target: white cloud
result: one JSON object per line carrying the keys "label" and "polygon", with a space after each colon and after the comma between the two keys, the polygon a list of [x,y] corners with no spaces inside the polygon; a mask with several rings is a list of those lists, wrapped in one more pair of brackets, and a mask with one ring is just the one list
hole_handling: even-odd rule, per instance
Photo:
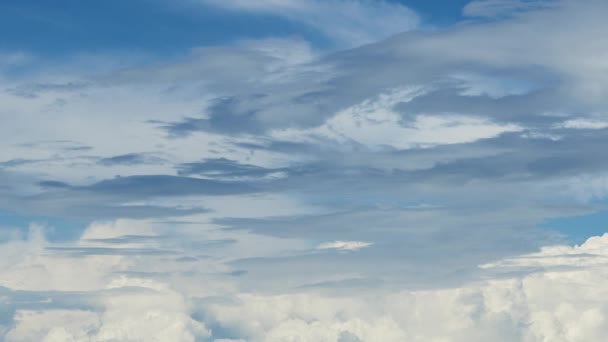
{"label": "white cloud", "polygon": [[530,342],[545,341],[580,342],[601,340],[608,331],[605,323],[608,318],[608,303],[602,299],[608,294],[608,264],[605,259],[608,235],[589,239],[585,244],[576,247],[558,246],[545,248],[541,252],[484,267],[516,272],[529,267],[547,267],[535,273],[485,281],[450,289],[410,291],[374,296],[353,296],[345,295],[327,296],[308,294],[275,296],[239,295],[239,301],[231,305],[214,305],[209,309],[218,321],[239,331],[253,341],[305,341],[311,339],[323,341],[338,341],[341,333],[345,331],[363,341],[522,341]]}
{"label": "white cloud", "polygon": [[[109,285],[109,288],[126,289],[117,293],[113,292],[104,297],[105,310],[101,318],[102,323],[95,337],[95,341],[121,341],[125,340],[144,341],[170,341],[193,342],[210,336],[210,331],[201,323],[194,320],[189,314],[189,307],[185,297],[162,283],[158,283],[148,280],[143,280],[123,278]],[[135,292],[127,288],[136,287]]]}
{"label": "white cloud", "polygon": [[[34,278],[38,286],[3,278],[0,285],[15,290],[41,290],[50,298],[65,291],[85,291],[90,309],[63,308],[61,301],[45,300],[41,308],[16,308],[12,325],[5,327],[5,341],[77,341],[106,342],[120,340],[145,341],[202,341],[223,338],[214,335],[208,326],[219,326],[237,341],[325,341],[332,342],[355,341],[522,341],[527,342],[546,341],[583,342],[600,340],[607,334],[608,304],[603,300],[608,294],[608,235],[591,238],[580,246],[548,246],[538,252],[482,265],[489,279],[446,289],[395,290],[360,288],[344,292],[327,290],[323,293],[309,290],[289,294],[247,293],[234,286],[220,286],[219,292],[205,294],[196,287],[214,288],[223,281],[209,274],[209,264],[191,262],[187,267],[168,258],[151,255],[125,255],[123,272],[116,272],[119,268],[103,266],[103,259],[113,259],[112,255],[99,255],[94,265],[81,256],[60,255],[44,247],[55,245],[45,240],[34,228],[30,240],[5,243],[0,250],[0,256],[15,259],[14,248],[21,245],[16,264],[33,263],[38,267],[21,267],[26,279]],[[354,250],[370,245],[360,241],[336,241],[320,245],[319,248]],[[98,223],[84,236],[113,237],[112,225],[104,229]],[[38,272],[51,265],[55,268],[45,276],[62,276],[66,282],[36,280]],[[142,271],[136,265],[147,265],[147,270],[163,272],[162,278],[140,277],[128,273]],[[204,313],[202,322],[192,319],[193,310]],[[123,231],[129,234],[129,222],[122,222]],[[9,292],[2,302],[15,300]],[[189,279],[174,276],[187,271]],[[88,272],[87,268],[96,269],[101,275]],[[158,240],[163,245],[169,244],[169,240]],[[0,274],[11,275],[3,268]],[[195,297],[203,297],[204,301],[195,301]],[[65,284],[77,280],[71,287]]]}
{"label": "white cloud", "polygon": [[373,243],[358,241],[335,241],[329,242],[322,243],[316,248],[322,250],[327,249],[331,249],[349,251],[356,251],[370,246]]}
{"label": "white cloud", "polygon": [[[121,254],[121,250],[127,250],[133,247],[144,247],[153,252],[155,245],[115,245],[99,242],[95,244],[91,239],[117,238],[143,232],[140,228],[142,223],[120,221],[113,224],[93,224],[83,235],[83,239],[71,244],[58,244],[45,241],[41,227],[32,227],[27,241],[10,241],[2,245],[1,260],[10,262],[0,266],[0,286],[21,291],[53,291],[66,292],[75,291],[87,293],[87,305],[94,303],[98,310],[87,311],[62,309],[60,303],[58,308],[52,308],[53,299],[48,300],[49,309],[18,309],[13,318],[15,323],[5,336],[6,341],[89,341],[93,342],[110,341],[196,341],[211,335],[203,324],[192,319],[187,298],[182,294],[172,289],[169,284],[148,279],[125,276],[122,272],[130,270],[140,262],[145,263],[140,255]],[[116,248],[114,253],[95,253],[96,247]],[[66,253],[70,248],[84,248],[84,255]],[[69,248],[64,251],[51,248]],[[91,253],[87,254],[87,248],[92,248]]]}
{"label": "white cloud", "polygon": [[[120,255],[87,255],[77,259],[68,254],[52,253],[47,252],[47,247],[63,247],[48,243],[44,236],[44,227],[33,225],[26,240],[10,241],[4,244],[0,266],[0,285],[14,289],[34,291],[56,290],[61,291],[77,291],[98,290],[102,288],[107,276],[113,272],[125,271],[130,262]],[[74,276],[74,270],[78,270],[78,276]]]}
{"label": "white cloud", "polygon": [[141,286],[141,282],[127,283],[121,284],[128,289],[115,291],[101,296],[103,312],[58,309],[42,310],[19,310],[14,314],[15,326],[3,337],[6,342],[53,342],[76,341],[104,342],[119,341],[151,341],[162,342],[166,341],[187,342],[201,341],[209,337],[211,333],[203,324],[192,319],[188,313],[186,303],[181,295],[168,289],[157,290]]}
{"label": "white cloud", "polygon": [[568,120],[562,123],[555,126],[556,128],[579,129],[603,129],[608,128],[608,122],[606,121],[595,120],[583,119],[574,119]]}
{"label": "white cloud", "polygon": [[574,198],[581,203],[587,203],[596,200],[604,200],[608,194],[608,174],[603,172],[596,174],[580,175],[569,178],[559,185],[565,194]]}
{"label": "white cloud", "polygon": [[15,325],[3,339],[8,342],[34,342],[38,341],[47,342],[53,342],[90,341],[90,335],[100,325],[99,316],[95,313],[90,311],[74,310],[59,310],[38,311],[32,310],[20,310],[16,312],[14,317]]}
{"label": "white cloud", "polygon": [[608,268],[608,249],[605,248],[608,246],[608,233],[601,236],[593,236],[586,240],[583,244],[574,246],[561,245],[543,247],[539,252],[500,261],[500,262],[481,265],[482,268],[490,269],[495,268],[502,269],[513,268],[534,267],[545,268],[549,272],[554,271],[550,268],[556,267],[555,274],[567,274],[570,272],[560,272],[559,267],[573,267],[576,273],[578,267],[585,270],[597,267],[604,268]]}
{"label": "white cloud", "polygon": [[451,77],[455,80],[461,82],[464,88],[461,94],[467,96],[487,96],[496,99],[502,98],[506,96],[521,95],[528,93],[534,90],[534,85],[528,81],[505,77],[490,77],[485,75],[461,73],[462,74],[456,74]]}
{"label": "white cloud", "polygon": [[544,133],[533,131],[529,131],[522,133],[520,136],[527,139],[538,139],[554,141],[558,141],[562,139],[563,137],[559,135]]}
{"label": "white cloud", "polygon": [[268,71],[272,72],[283,67],[304,64],[313,61],[317,56],[308,42],[298,39],[281,39],[276,38],[272,39],[252,40],[240,42],[240,45],[244,47],[263,54],[274,59],[275,63],[268,66]]}
{"label": "white cloud", "polygon": [[389,147],[397,149],[405,149],[440,145],[472,142],[481,139],[494,137],[506,132],[513,132],[523,130],[518,125],[494,123],[486,119],[459,114],[446,113],[442,115],[438,114],[419,115],[412,118],[397,113],[394,108],[397,104],[408,102],[425,93],[425,89],[414,87],[397,88],[356,105],[338,112],[321,126],[310,129],[288,129],[276,130],[271,133],[273,137],[284,140],[322,143],[333,142],[346,145],[356,143],[374,150]]}

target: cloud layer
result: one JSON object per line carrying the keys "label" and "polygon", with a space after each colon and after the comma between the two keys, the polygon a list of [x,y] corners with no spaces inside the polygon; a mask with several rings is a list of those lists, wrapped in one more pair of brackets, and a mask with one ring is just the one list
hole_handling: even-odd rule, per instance
{"label": "cloud layer", "polygon": [[0,336],[9,341],[593,341],[605,336],[605,236],[592,237],[578,247],[568,239],[584,227],[573,226],[564,234],[544,228],[547,221],[605,211],[608,163],[603,157],[607,136],[608,47],[603,43],[608,3],[599,0],[525,1],[474,0],[463,8],[464,21],[449,27],[428,26],[419,15],[396,1],[296,1],[182,1],[174,6],[292,22],[303,34],[266,36],[195,47],[177,56],[118,55],[115,50],[68,56],[60,61],[22,52],[0,53]]}

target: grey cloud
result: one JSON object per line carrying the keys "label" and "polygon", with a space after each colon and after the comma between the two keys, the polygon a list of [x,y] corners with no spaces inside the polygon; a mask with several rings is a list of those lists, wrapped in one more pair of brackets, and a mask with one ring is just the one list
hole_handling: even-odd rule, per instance
{"label": "grey cloud", "polygon": [[[418,113],[434,114],[455,113],[478,116],[492,121],[518,123],[544,129],[555,119],[546,114],[580,115],[603,111],[606,107],[601,100],[605,82],[596,72],[601,66],[589,57],[603,54],[601,46],[581,43],[579,36],[595,37],[603,29],[604,21],[598,14],[605,5],[600,1],[589,1],[581,4],[571,1],[562,1],[559,6],[551,6],[538,11],[517,14],[515,18],[498,22],[472,22],[441,30],[408,32],[383,41],[297,64],[274,68],[268,67],[278,59],[246,44],[223,47],[207,47],[194,51],[190,57],[173,64],[124,70],[108,76],[103,81],[112,84],[147,82],[191,84],[197,88],[203,82],[205,90],[218,95],[201,115],[185,114],[181,120],[150,121],[174,138],[187,136],[198,131],[214,132],[229,135],[264,134],[273,129],[313,127],[322,123],[338,111],[397,87],[414,85],[427,86],[435,90],[398,107],[405,120]],[[463,91],[479,80],[458,80],[461,75],[481,76],[481,82],[489,82],[491,87],[505,88],[513,93],[495,99],[483,94],[463,95]],[[559,23],[573,21],[571,30]]]}
{"label": "grey cloud", "polygon": [[228,245],[236,243],[236,240],[227,238],[223,239],[213,239],[213,240],[196,237],[191,237],[190,241],[183,241],[181,236],[167,235],[124,235],[122,236],[113,238],[95,239],[89,239],[83,240],[91,243],[95,243],[111,245],[119,245],[137,243],[169,243],[183,247],[212,248],[222,247]]}
{"label": "grey cloud", "polygon": [[[264,83],[256,85],[255,93],[247,89],[219,89],[232,93],[229,97],[219,98],[206,112],[206,118],[188,117],[180,121],[166,123],[160,126],[172,136],[179,137],[198,131],[207,131],[228,134],[260,134],[272,129],[317,126],[340,110],[396,87],[407,85],[427,85],[435,90],[397,107],[405,118],[420,113],[457,113],[490,118],[494,121],[541,125],[552,120],[545,113],[558,112],[572,113],[596,109],[602,104],[582,101],[573,94],[570,87],[575,86],[570,75],[566,74],[560,65],[544,64],[536,60],[537,54],[519,63],[507,64],[501,60],[495,61],[488,56],[465,55],[456,51],[467,50],[467,45],[485,44],[487,39],[485,35],[476,34],[475,40],[466,39],[469,31],[482,31],[485,27],[480,25],[433,34],[425,33],[410,33],[398,36],[383,42],[331,55],[317,62],[318,69],[327,68],[327,73],[305,73],[279,85]],[[492,98],[484,94],[474,95],[463,94],[467,85],[453,80],[455,75],[468,74],[481,75],[497,85],[513,82],[505,77],[512,77],[536,86],[532,89],[498,98]],[[499,45],[496,49],[499,58],[503,49],[506,58],[513,53],[507,46],[502,49]],[[450,41],[448,48],[442,42],[451,39],[462,40],[458,47]],[[512,30],[519,29],[514,24]]]}
{"label": "grey cloud", "polygon": [[[546,9],[498,22],[471,22],[443,30],[402,34],[382,42],[332,54],[321,59],[270,71],[264,69],[277,59],[241,46],[200,49],[187,59],[173,64],[125,70],[100,78],[107,86],[150,83],[168,85],[179,83],[198,91],[218,95],[207,109],[152,122],[172,138],[184,138],[198,131],[221,135],[241,152],[261,152],[286,160],[284,168],[266,168],[222,158],[189,161],[174,166],[179,175],[141,175],[113,178],[82,186],[49,180],[36,183],[45,190],[41,195],[1,196],[1,205],[32,213],[40,212],[91,218],[132,217],[165,217],[205,213],[202,209],[119,204],[159,197],[243,195],[264,192],[277,193],[326,210],[322,214],[254,219],[218,218],[213,223],[222,224],[229,233],[246,231],[267,236],[322,242],[345,239],[373,242],[372,247],[350,254],[308,252],[286,258],[258,258],[233,261],[245,284],[265,286],[278,275],[296,279],[294,285],[327,284],[328,275],[336,272],[367,274],[371,281],[417,285],[441,284],[475,275],[478,263],[533,250],[556,238],[539,233],[535,228],[547,218],[591,212],[601,207],[594,203],[581,203],[560,191],[568,176],[604,174],[608,164],[600,157],[605,149],[606,130],[556,129],[555,124],[572,117],[590,117],[606,111],[603,66],[592,57],[605,55],[596,33],[605,31],[604,2],[591,1],[575,6],[567,0],[562,8]],[[339,111],[399,87],[415,85],[425,86],[426,92],[411,100],[394,106],[406,127],[416,115],[466,114],[492,122],[520,124],[522,131],[467,143],[432,146],[402,150],[321,142],[295,142],[270,138],[267,133],[276,129],[317,127]],[[128,153],[99,160],[107,167],[151,162],[146,154]],[[273,180],[261,179],[276,171],[287,176]],[[136,237],[127,237],[105,243],[120,244]],[[481,80],[460,78],[462,74],[481,76]],[[561,140],[544,139],[541,134],[557,135]],[[236,181],[218,180],[239,177],[252,179]],[[10,190],[9,181],[2,181],[0,187]],[[301,268],[319,271],[301,275]],[[541,133],[540,138],[525,137],[529,133]],[[217,246],[229,246],[233,242],[218,242]],[[248,142],[239,141],[235,136],[245,136]],[[192,238],[191,245],[204,242]],[[591,84],[595,93],[584,86]]]}
{"label": "grey cloud", "polygon": [[260,123],[255,120],[256,110],[253,102],[256,98],[263,97],[263,95],[251,95],[253,101],[231,97],[216,99],[213,104],[206,109],[206,113],[209,118],[201,118],[187,117],[178,122],[162,123],[161,126],[171,137],[184,137],[189,135],[198,131],[212,131],[229,134],[235,134],[261,130]]}
{"label": "grey cloud", "polygon": [[70,188],[70,185],[64,182],[58,181],[46,180],[48,181],[39,181],[37,184],[42,187],[45,188],[54,188],[58,189],[65,188]]}
{"label": "grey cloud", "polygon": [[358,289],[379,288],[386,284],[379,279],[363,278],[353,278],[351,279],[342,280],[336,281],[327,281],[302,285],[297,288],[302,289],[318,289],[323,290],[328,288],[353,289]]}
{"label": "grey cloud", "polygon": [[107,205],[108,201],[120,202],[122,199],[117,197],[113,198],[110,196],[97,196],[93,194],[84,194],[64,189],[58,192],[51,191],[42,195],[15,198],[7,197],[2,201],[4,207],[19,213],[31,215],[39,215],[55,217],[64,217],[93,220],[100,219],[114,219],[117,217],[137,219],[173,217],[184,216],[207,213],[209,210],[202,208],[190,208],[168,207],[152,205]]}
{"label": "grey cloud", "polygon": [[76,291],[27,291],[12,289],[0,286],[0,294],[8,298],[8,309],[10,310],[15,308],[35,310],[54,309],[79,309],[84,310],[96,308],[97,304],[91,293]]}
{"label": "grey cloud", "polygon": [[18,144],[17,146],[28,148],[55,150],[65,152],[72,152],[87,151],[93,148],[76,141],[68,140],[41,140]]}
{"label": "grey cloud", "polygon": [[[364,275],[368,282],[382,282],[384,287],[401,286],[426,288],[434,286],[450,286],[482,277],[476,265],[516,254],[530,252],[541,246],[558,241],[559,236],[534,228],[542,219],[550,215],[560,215],[559,210],[531,210],[524,206],[518,208],[487,205],[483,212],[476,208],[459,207],[447,208],[389,209],[363,208],[338,214],[266,219],[224,219],[216,222],[231,228],[284,238],[302,238],[320,242],[341,240],[345,239],[372,242],[371,246],[352,253],[342,253],[331,251],[306,253],[289,257],[263,258],[237,260],[230,264],[237,268],[249,271],[243,278],[249,286],[264,289],[274,288],[281,285],[267,280],[270,276],[291,279],[291,283],[306,287],[314,283],[316,287],[350,287],[347,283],[325,282],[333,275]],[[311,270],[304,274],[301,269]]]}
{"label": "grey cloud", "polygon": [[553,0],[475,0],[467,4],[463,9],[463,13],[465,16],[478,17],[503,17],[517,14],[518,13],[546,8],[552,5]]}
{"label": "grey cloud", "polygon": [[17,166],[29,164],[38,162],[40,160],[24,159],[19,158],[17,159],[12,159],[1,162],[0,163],[0,168],[9,168]]}
{"label": "grey cloud", "polygon": [[133,256],[138,255],[168,255],[179,254],[174,251],[149,248],[122,248],[100,247],[47,247],[48,250],[57,254],[67,254],[73,257],[92,255],[129,255]]}
{"label": "grey cloud", "polygon": [[198,208],[187,209],[183,208],[165,207],[150,205],[137,205],[113,206],[94,203],[97,201],[91,201],[90,205],[81,205],[75,204],[70,206],[71,210],[67,211],[59,211],[64,215],[75,217],[94,219],[108,219],[118,217],[137,219],[154,218],[159,218],[173,216],[185,216],[197,214],[207,213],[208,209]]}
{"label": "grey cloud", "polygon": [[39,96],[39,94],[47,92],[71,92],[83,90],[87,88],[91,84],[83,82],[70,82],[68,83],[59,83],[55,84],[51,83],[37,83],[21,85],[17,87],[13,88],[6,89],[6,93],[7,92],[13,95],[28,98],[35,98]]}
{"label": "grey cloud", "polygon": [[0,199],[0,204],[3,208],[30,215],[42,215],[47,216],[92,219],[112,219],[117,217],[132,218],[158,218],[199,214],[209,212],[203,208],[187,208],[141,204],[125,204],[125,202],[135,200],[144,200],[152,197],[175,196],[193,194],[216,195],[244,193],[255,191],[246,185],[229,184],[224,188],[222,182],[209,181],[193,179],[192,182],[176,180],[182,187],[172,188],[172,177],[177,178],[181,177],[170,176],[168,181],[163,183],[165,178],[152,176],[132,183],[128,180],[123,182],[104,181],[87,186],[73,186],[64,182],[52,181],[40,181],[36,184],[44,189],[42,193],[17,196],[13,193],[7,193],[12,189],[6,185],[7,194]]}
{"label": "grey cloud", "polygon": [[171,137],[177,138],[184,137],[196,132],[213,132],[230,135],[257,134],[265,133],[269,128],[279,128],[288,125],[309,127],[321,124],[330,112],[338,108],[339,103],[332,104],[333,98],[319,99],[324,104],[317,104],[311,107],[310,103],[299,100],[300,94],[299,85],[291,84],[281,88],[270,87],[266,90],[274,96],[243,93],[227,98],[216,99],[215,103],[205,110],[205,117],[186,117],[179,121],[171,122],[150,122],[157,125]]}
{"label": "grey cloud", "polygon": [[144,153],[131,153],[127,154],[119,155],[111,157],[98,159],[98,163],[105,166],[124,165],[152,164],[156,164],[163,163],[165,160],[162,158],[152,155]]}
{"label": "grey cloud", "polygon": [[119,177],[112,179],[101,181],[88,186],[77,187],[73,189],[93,193],[119,195],[124,198],[143,198],[155,196],[206,195],[221,195],[238,194],[255,192],[260,190],[250,185],[239,183],[218,181],[186,177],[163,175],[144,175],[140,176],[135,176]]}
{"label": "grey cloud", "polygon": [[183,257],[176,258],[175,261],[180,262],[186,263],[199,261],[199,258],[187,256]]}
{"label": "grey cloud", "polygon": [[552,124],[557,122],[562,118],[545,115],[548,113],[564,111],[565,112],[580,110],[567,100],[556,98],[554,90],[547,88],[520,95],[511,95],[496,99],[485,96],[467,96],[461,94],[462,90],[457,88],[445,88],[441,89],[418,97],[407,103],[401,103],[395,107],[405,118],[420,114],[437,113],[461,113],[483,117],[490,117],[498,122],[517,122],[522,123],[529,127],[535,127],[546,130]]}
{"label": "grey cloud", "polygon": [[[440,162],[431,168],[414,171],[415,178],[421,181],[430,181],[439,177],[454,177],[461,180],[490,179],[510,181],[535,180],[541,182],[548,179],[585,174],[602,174],[608,166],[604,160],[598,156],[607,137],[608,130],[595,130],[589,131],[570,130],[555,133],[564,137],[558,140],[525,138],[518,134],[508,134],[500,137],[479,142],[475,144],[495,149],[496,154],[492,156],[484,156],[472,158],[462,158],[457,160]],[[499,151],[507,146],[506,151]]]}
{"label": "grey cloud", "polygon": [[357,336],[347,331],[343,331],[340,335],[338,341],[336,342],[363,342]]}
{"label": "grey cloud", "polygon": [[[546,182],[560,177],[604,172],[606,164],[595,156],[602,150],[606,130],[558,130],[557,134],[564,135],[563,140],[536,139],[524,138],[519,132],[472,143],[441,146],[429,149],[416,149],[401,151],[360,152],[356,155],[346,156],[338,151],[322,151],[312,146],[286,143],[273,141],[259,145],[248,145],[242,147],[275,151],[292,151],[315,156],[319,161],[295,164],[280,168],[267,168],[239,163],[225,158],[212,159],[178,165],[179,176],[134,176],[109,179],[91,185],[74,187],[67,184],[48,181],[40,182],[50,193],[30,198],[30,205],[42,205],[64,213],[71,212],[59,208],[64,206],[73,208],[71,215],[111,217],[112,213],[134,217],[173,215],[185,215],[205,211],[147,206],[110,206],[101,203],[110,200],[120,202],[162,196],[246,194],[257,192],[286,192],[315,203],[322,203],[338,210],[349,210],[369,205],[394,205],[427,203],[442,205],[463,205],[460,182],[483,181],[500,181],[491,185],[479,185],[478,190],[469,184],[467,204],[473,206],[498,200],[485,190],[491,188],[503,193],[500,202],[519,201],[533,203],[539,200],[536,193],[528,199],[525,192],[512,194],[511,189],[523,189],[530,186],[529,182],[538,181],[532,187],[538,188]],[[270,180],[254,179],[281,171],[288,177]],[[248,177],[247,180],[226,182],[212,179]],[[191,175],[205,176],[211,179],[184,177]]]}
{"label": "grey cloud", "polygon": [[[135,234],[80,241],[94,246],[69,245],[48,247],[44,253],[71,257],[117,255],[143,258],[143,262],[119,274],[167,282],[175,277],[185,281],[172,283],[187,288],[229,279],[228,290],[269,293],[334,291],[342,295],[364,291],[445,288],[479,280],[504,278],[542,270],[534,265],[513,270],[482,270],[479,265],[539,250],[542,246],[565,242],[561,235],[538,228],[546,219],[585,214],[605,209],[605,203],[577,199],[567,187],[573,176],[605,177],[608,164],[604,156],[608,129],[568,129],[558,124],[571,118],[604,118],[607,83],[601,58],[607,50],[601,43],[605,26],[606,3],[592,0],[584,2],[564,1],[561,6],[522,14],[515,10],[497,22],[478,20],[437,31],[402,34],[387,40],[295,65],[268,69],[277,59],[241,46],[205,48],[174,64],[124,70],[96,80],[108,86],[152,83],[169,89],[174,83],[190,90],[188,97],[215,94],[208,107],[149,121],[168,135],[168,143],[197,141],[191,136],[199,131],[223,138],[236,154],[204,159],[204,152],[172,166],[178,175],[137,175],[105,179],[84,186],[43,176],[20,176],[0,169],[0,207],[27,213],[91,219],[152,218],[172,232],[153,237]],[[413,85],[425,88],[415,99],[394,105],[402,126],[411,126],[417,115],[465,115],[495,123],[514,123],[522,130],[465,143],[402,148],[324,141],[290,141],[271,137],[269,131],[317,127],[339,111],[389,92],[394,88]],[[255,209],[201,218],[207,209],[137,204],[151,199],[172,200],[184,196],[252,195],[262,193],[283,197],[312,212],[262,217]],[[166,145],[156,151],[123,153],[94,160],[110,171],[115,166],[156,163]],[[317,246],[333,241],[362,241],[372,244],[357,251],[318,250]],[[168,260],[179,267],[171,271],[150,270],[148,263]],[[221,324],[211,322],[214,336],[239,337]],[[35,308],[53,306],[15,301],[3,314],[10,316],[16,307]],[[54,150],[85,147],[66,141],[47,144]],[[1,165],[8,169],[29,161],[13,158]],[[279,161],[282,167],[263,167],[258,152],[265,160]],[[341,341],[358,340],[354,335],[338,331]],[[44,294],[11,294],[11,298],[30,295],[36,300],[44,300]],[[16,180],[25,184],[23,194],[14,192]],[[184,278],[197,275],[194,286]],[[170,217],[192,215],[181,222]],[[134,243],[151,247],[129,248]],[[0,324],[7,321],[0,309]],[[210,269],[196,267],[210,262]],[[282,177],[267,177],[280,171]],[[52,300],[64,294],[50,294]]]}
{"label": "grey cloud", "polygon": [[179,175],[200,175],[205,176],[236,177],[262,177],[274,172],[278,172],[288,170],[285,168],[280,168],[270,169],[253,165],[241,164],[235,161],[224,158],[216,158],[214,159],[208,159],[201,162],[189,163],[181,164],[178,169]]}
{"label": "grey cloud", "polygon": [[235,142],[233,145],[251,152],[258,151],[258,150],[276,152],[287,154],[306,155],[315,155],[321,152],[318,147],[310,144],[286,141],[282,141],[270,139],[260,139],[259,143],[249,143]]}
{"label": "grey cloud", "polygon": [[[485,212],[478,212],[475,208],[457,207],[400,207],[384,209],[373,207],[361,207],[342,212],[323,215],[265,218],[266,219],[241,219],[229,218],[217,219],[216,223],[224,225],[229,229],[245,230],[280,237],[294,237],[316,239],[321,241],[342,240],[347,235],[349,240],[368,241],[394,241],[393,238],[401,235],[412,237],[405,240],[411,242],[413,237],[425,239],[437,235],[437,237],[453,232],[455,236],[466,231],[468,235],[483,227],[488,227],[478,232],[480,234],[490,234],[491,227],[498,229],[491,234],[496,234],[505,228],[507,233],[510,229],[532,232],[536,223],[544,216],[548,214],[551,210],[529,210],[527,214],[522,213],[523,207],[502,208],[498,205],[489,202]],[[510,214],[517,212],[520,216],[504,221]],[[426,246],[423,242],[419,246]]]}

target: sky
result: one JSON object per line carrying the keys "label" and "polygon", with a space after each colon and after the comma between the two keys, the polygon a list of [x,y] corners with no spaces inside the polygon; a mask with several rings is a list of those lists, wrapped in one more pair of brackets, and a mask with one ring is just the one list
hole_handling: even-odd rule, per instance
{"label": "sky", "polygon": [[608,236],[604,223],[608,214],[608,161],[603,157],[608,136],[608,45],[606,41],[608,3],[602,0],[187,0],[76,1],[6,0],[0,2],[0,341],[77,341],[350,342],[601,341],[608,333]]}

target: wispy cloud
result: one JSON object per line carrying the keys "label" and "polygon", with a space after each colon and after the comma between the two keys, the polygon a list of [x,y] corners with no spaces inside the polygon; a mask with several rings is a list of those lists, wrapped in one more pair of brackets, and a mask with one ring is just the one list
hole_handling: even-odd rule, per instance
{"label": "wispy cloud", "polygon": [[366,0],[311,0],[264,0],[258,1],[236,0],[198,0],[208,4],[232,10],[254,12],[279,16],[309,26],[331,40],[338,46],[356,46],[382,39],[394,34],[414,29],[419,25],[420,20],[417,14],[405,6],[398,3],[381,0],[376,1]]}
{"label": "wispy cloud", "polygon": [[465,16],[478,17],[494,17],[507,16],[531,10],[535,10],[545,8],[551,5],[552,0],[476,0],[467,4],[463,9],[463,13]]}

